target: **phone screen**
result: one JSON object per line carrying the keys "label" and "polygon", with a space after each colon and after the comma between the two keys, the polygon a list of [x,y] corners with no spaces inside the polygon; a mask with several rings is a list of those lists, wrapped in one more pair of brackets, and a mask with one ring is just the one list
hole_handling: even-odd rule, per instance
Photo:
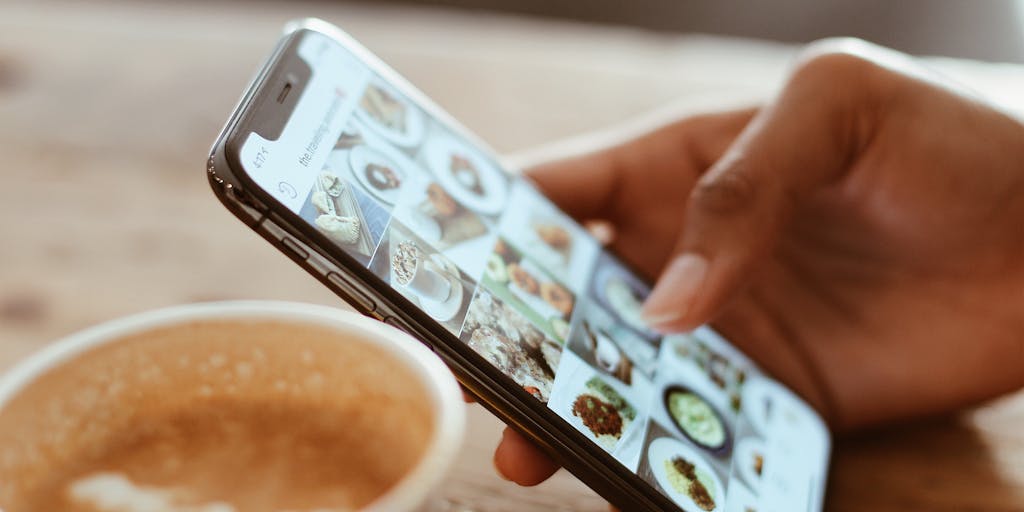
{"label": "phone screen", "polygon": [[506,172],[492,155],[442,116],[434,116],[405,84],[385,77],[390,73],[335,39],[316,32],[303,32],[296,51],[313,72],[279,138],[271,141],[250,133],[241,146],[240,159],[246,173],[259,185],[547,407],[573,428],[686,511],[816,510],[821,508],[830,441],[822,421],[801,399],[771,379],[712,329],[704,327],[687,334],[663,336],[647,328],[639,314],[649,287],[524,179]]}

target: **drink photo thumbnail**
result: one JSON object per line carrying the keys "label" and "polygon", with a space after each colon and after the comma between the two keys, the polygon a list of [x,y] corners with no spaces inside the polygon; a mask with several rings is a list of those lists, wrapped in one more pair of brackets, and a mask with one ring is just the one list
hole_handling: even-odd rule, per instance
{"label": "drink photo thumbnail", "polygon": [[475,285],[458,267],[393,218],[370,265],[370,269],[418,307],[453,333],[458,333],[467,310]]}

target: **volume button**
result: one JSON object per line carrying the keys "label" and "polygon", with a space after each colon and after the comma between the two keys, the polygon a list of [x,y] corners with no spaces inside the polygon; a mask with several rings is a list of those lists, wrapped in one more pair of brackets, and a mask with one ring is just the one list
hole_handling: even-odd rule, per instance
{"label": "volume button", "polygon": [[309,253],[294,240],[288,237],[283,237],[281,241],[284,247],[290,252],[294,254],[303,260],[308,259]]}
{"label": "volume button", "polygon": [[356,305],[368,312],[372,312],[376,309],[376,305],[372,299],[367,296],[340,274],[333,272],[328,272],[326,278],[331,285],[339,289],[349,298],[356,302]]}

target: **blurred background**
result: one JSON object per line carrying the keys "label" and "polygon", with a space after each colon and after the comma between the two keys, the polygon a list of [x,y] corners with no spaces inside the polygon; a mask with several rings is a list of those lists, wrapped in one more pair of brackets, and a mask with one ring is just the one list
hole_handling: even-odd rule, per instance
{"label": "blurred background", "polygon": [[[114,1],[0,0],[0,372],[60,336],[92,324],[150,308],[200,300],[268,298],[340,305],[340,300],[230,215],[211,194],[203,170],[209,148],[246,85],[276,41],[284,21],[314,15],[342,26],[502,153],[512,153],[595,132],[608,141],[610,127],[637,127],[684,114],[765,102],[778,89],[800,44],[824,36],[859,36],[927,57],[923,62],[1011,113],[1024,116],[1024,66],[1022,1],[912,0],[848,0],[700,1],[660,0],[561,2],[534,0],[312,1]],[[846,439],[837,444],[827,510],[880,512],[912,510],[1006,512],[1024,508],[1024,394],[964,413]],[[595,494],[564,472],[537,489],[520,489],[499,479],[491,469],[491,451],[500,434],[501,424],[478,407],[473,409],[464,458],[444,491],[454,511],[606,511]]]}
{"label": "blurred background", "polygon": [[798,43],[838,35],[858,37],[911,53],[954,56],[987,60],[1021,62],[1024,58],[1024,40],[1021,33],[1024,26],[1024,1],[906,0],[784,0],[762,1],[736,0],[635,0],[626,2],[617,0],[561,1],[531,0],[405,0],[407,4],[436,5],[570,19],[616,25],[628,25],[669,32],[697,32],[759,38]]}

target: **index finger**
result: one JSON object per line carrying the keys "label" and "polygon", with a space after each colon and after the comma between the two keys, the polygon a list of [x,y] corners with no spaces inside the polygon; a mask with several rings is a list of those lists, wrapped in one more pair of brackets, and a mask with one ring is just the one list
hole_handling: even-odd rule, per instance
{"label": "index finger", "polygon": [[[755,108],[693,116],[664,125],[624,141],[608,145],[608,136],[603,141],[606,147],[597,150],[581,151],[579,146],[588,146],[587,140],[577,143],[569,154],[528,168],[526,173],[544,194],[577,221],[601,219],[615,222],[615,218],[608,218],[608,212],[614,212],[621,193],[631,175],[651,167],[670,169],[684,156],[697,163],[703,170],[718,158],[732,138],[753,116]],[[600,142],[592,139],[588,145],[595,146]]]}
{"label": "index finger", "polygon": [[543,194],[573,218],[582,221],[598,218],[605,206],[612,202],[615,187],[621,167],[617,159],[621,158],[619,148],[609,148],[592,153],[564,158],[537,165],[527,170],[527,176],[536,184]]}

